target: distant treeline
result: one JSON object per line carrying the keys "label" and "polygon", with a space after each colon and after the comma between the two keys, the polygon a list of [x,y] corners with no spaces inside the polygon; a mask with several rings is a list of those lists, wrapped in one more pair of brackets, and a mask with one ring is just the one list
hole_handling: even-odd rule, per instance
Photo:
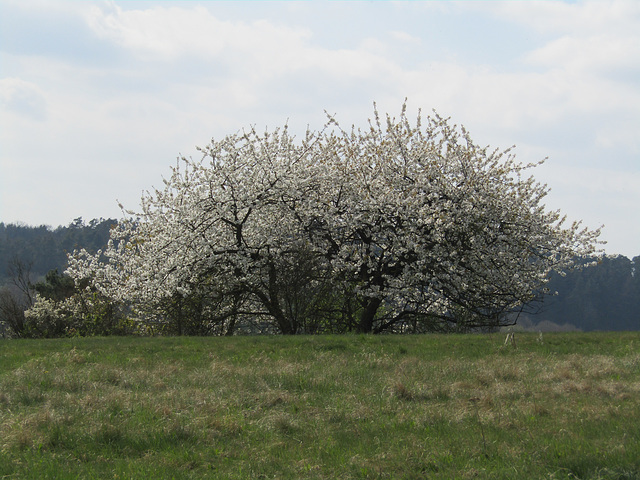
{"label": "distant treeline", "polygon": [[54,228],[46,225],[36,226],[30,226],[23,224],[10,224],[0,223],[0,285],[4,285],[9,280],[10,274],[10,265],[16,259],[29,266],[34,280],[45,276],[50,270],[57,269],[60,273],[66,268],[67,260],[67,254],[78,248],[84,248],[92,252],[104,247],[109,239],[109,229],[118,221],[113,219],[94,219],[86,223],[80,216],[67,226],[61,226]]}
{"label": "distant treeline", "polygon": [[564,277],[556,274],[552,276],[548,285],[550,290],[559,292],[557,296],[547,296],[542,305],[542,311],[531,320],[573,325],[583,331],[604,330],[640,330],[640,255],[631,260],[624,256],[604,256],[597,265],[588,267],[570,272]]}
{"label": "distant treeline", "polygon": [[[520,324],[530,329],[577,329],[585,331],[602,330],[640,330],[640,255],[631,260],[627,256],[604,256],[597,265],[570,272],[563,277],[554,273],[548,285],[550,290],[559,294],[545,297],[538,314],[524,316],[518,320]],[[10,265],[17,260],[30,267],[33,282],[41,279],[50,271],[56,269],[61,273],[66,269],[67,254],[77,248],[84,248],[92,252],[104,247],[109,239],[109,229],[118,221],[113,219],[94,219],[87,222],[78,217],[69,226],[53,228],[44,225],[35,227],[22,224],[0,224],[0,287],[10,281]]]}

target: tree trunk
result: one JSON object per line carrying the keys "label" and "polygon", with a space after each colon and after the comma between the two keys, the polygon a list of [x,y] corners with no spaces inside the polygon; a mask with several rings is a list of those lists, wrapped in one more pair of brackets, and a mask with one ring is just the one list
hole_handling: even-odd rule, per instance
{"label": "tree trunk", "polygon": [[358,333],[370,333],[373,331],[374,319],[378,309],[382,302],[382,300],[378,298],[371,298],[364,306],[360,317],[360,321],[358,327]]}

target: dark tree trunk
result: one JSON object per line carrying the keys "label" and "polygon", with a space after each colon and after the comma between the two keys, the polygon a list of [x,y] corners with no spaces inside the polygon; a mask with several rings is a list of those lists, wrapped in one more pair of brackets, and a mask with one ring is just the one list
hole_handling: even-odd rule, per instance
{"label": "dark tree trunk", "polygon": [[373,330],[375,316],[383,300],[376,298],[370,298],[364,306],[360,317],[360,321],[358,325],[358,333],[371,333]]}

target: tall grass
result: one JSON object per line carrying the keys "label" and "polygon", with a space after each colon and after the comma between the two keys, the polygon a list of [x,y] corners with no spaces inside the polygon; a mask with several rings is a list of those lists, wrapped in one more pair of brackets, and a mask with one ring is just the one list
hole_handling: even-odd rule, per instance
{"label": "tall grass", "polygon": [[504,345],[504,335],[416,336],[344,336],[199,338],[104,338],[0,342],[0,478],[406,478],[560,478],[640,479],[640,333],[572,334],[518,334],[516,347]]}

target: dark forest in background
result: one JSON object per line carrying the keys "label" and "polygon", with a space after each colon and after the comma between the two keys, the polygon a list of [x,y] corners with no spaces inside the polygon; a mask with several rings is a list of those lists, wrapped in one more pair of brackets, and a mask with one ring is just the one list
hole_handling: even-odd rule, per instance
{"label": "dark forest in background", "polygon": [[640,330],[640,265],[640,255],[631,260],[620,255],[602,257],[596,265],[572,271],[563,276],[553,274],[548,285],[550,292],[558,292],[558,295],[546,296],[540,306],[540,312],[536,315],[525,316],[519,323],[525,326],[533,327],[538,326],[532,330],[570,330],[574,328],[585,331],[604,330],[620,331],[627,330]]}
{"label": "dark forest in background", "polygon": [[[640,330],[640,268],[640,256],[630,259],[623,256],[604,256],[596,265],[570,272],[564,277],[554,274],[549,281],[549,290],[559,294],[545,297],[538,314],[522,316],[518,321],[519,325],[531,330]],[[0,287],[11,280],[10,265],[17,260],[30,267],[32,283],[39,281],[51,270],[65,271],[68,253],[79,247],[94,252],[104,247],[108,241],[110,227],[118,221],[111,219],[94,219],[86,222],[80,217],[67,226],[54,228],[47,226],[30,226],[23,224],[0,224]]]}
{"label": "dark forest in background", "polygon": [[16,259],[29,266],[35,281],[51,270],[58,269],[59,273],[65,270],[67,263],[67,253],[71,253],[75,248],[84,248],[92,252],[104,247],[109,239],[110,227],[118,222],[113,219],[94,219],[86,223],[81,217],[76,219],[69,225],[65,227],[61,226],[54,229],[46,225],[36,226],[30,226],[23,224],[8,224],[0,223],[0,286],[5,284],[9,280],[11,263]]}

